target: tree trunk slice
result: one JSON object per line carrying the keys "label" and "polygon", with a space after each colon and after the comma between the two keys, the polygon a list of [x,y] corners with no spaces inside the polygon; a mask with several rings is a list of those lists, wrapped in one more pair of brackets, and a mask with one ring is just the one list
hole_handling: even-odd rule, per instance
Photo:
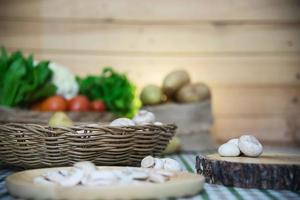
{"label": "tree trunk slice", "polygon": [[244,156],[236,157],[222,157],[217,154],[199,155],[196,158],[196,165],[197,173],[204,175],[207,183],[222,184],[226,186],[233,186],[247,188],[275,189],[279,190],[283,189],[292,190],[300,190],[300,156],[294,155],[273,154],[269,153],[270,154],[262,154],[259,158],[243,157]]}

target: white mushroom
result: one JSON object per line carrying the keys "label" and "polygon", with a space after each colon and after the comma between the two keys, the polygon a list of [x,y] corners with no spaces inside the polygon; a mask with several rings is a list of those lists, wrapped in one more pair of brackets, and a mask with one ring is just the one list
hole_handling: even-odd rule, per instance
{"label": "white mushroom", "polygon": [[48,180],[52,182],[59,183],[65,179],[65,176],[58,171],[49,171],[45,173],[41,176]]}
{"label": "white mushroom", "polygon": [[35,184],[44,185],[50,186],[51,185],[56,185],[56,183],[52,182],[49,180],[48,180],[41,176],[37,176],[39,177],[35,177],[33,181]]}
{"label": "white mushroom", "polygon": [[134,171],[131,176],[133,179],[138,180],[144,180],[148,178],[149,176],[149,174],[144,171]]}
{"label": "white mushroom", "polygon": [[155,161],[153,157],[151,156],[146,156],[146,157],[142,159],[141,163],[141,167],[144,168],[151,168],[155,165]]}
{"label": "white mushroom", "polygon": [[156,169],[164,169],[164,161],[163,160],[158,158],[154,158],[155,164],[153,168]]}
{"label": "white mushroom", "polygon": [[163,158],[164,164],[163,170],[164,169],[174,171],[181,171],[182,169],[181,165],[176,160],[169,158],[165,158],[164,160]]}
{"label": "white mushroom", "polygon": [[144,110],[140,110],[137,115],[133,118],[133,120],[136,125],[140,125],[151,124],[155,122],[155,115],[151,112]]}
{"label": "white mushroom", "polygon": [[228,157],[232,157],[239,156],[240,154],[240,152],[239,147],[232,143],[224,143],[226,144],[222,144],[218,149],[218,154],[219,152],[220,156]]}
{"label": "white mushroom", "polygon": [[161,122],[154,122],[153,124],[157,126],[162,126],[164,124]]}
{"label": "white mushroom", "polygon": [[96,167],[92,162],[88,161],[80,161],[82,162],[78,162],[73,165],[76,168],[80,170],[82,170],[86,173],[92,172],[96,170]]}
{"label": "white mushroom", "polygon": [[165,176],[155,173],[150,173],[149,180],[150,181],[156,183],[162,183],[168,180],[169,178]]}
{"label": "white mushroom", "polygon": [[115,169],[111,170],[107,169],[97,169],[93,163],[85,161],[74,164],[73,168],[69,169],[52,170],[48,171],[42,175],[34,178],[33,181],[35,184],[46,185],[59,185],[65,187],[70,187],[78,185],[91,186],[95,186],[116,185],[114,184],[122,185],[135,184],[133,185],[146,184],[162,183],[170,179],[170,177],[175,173],[168,171],[162,170],[163,168],[171,170],[177,170],[181,167],[178,162],[172,159],[164,159],[154,158],[148,155],[143,162],[144,166],[151,167],[158,169],[159,170],[152,170],[140,168],[135,168]]}
{"label": "white mushroom", "polygon": [[239,139],[237,138],[232,138],[234,139],[230,139],[227,143],[230,143],[236,145],[237,147],[239,143]]}
{"label": "white mushroom", "polygon": [[247,155],[245,156],[256,157],[262,154],[263,150],[263,146],[262,145],[254,136],[250,135],[244,135],[239,138],[239,148],[243,154]]}
{"label": "white mushroom", "polygon": [[135,126],[135,122],[133,120],[126,118],[120,118],[113,120],[110,124],[110,126],[116,126],[114,127],[125,126]]}
{"label": "white mushroom", "polygon": [[68,176],[69,174],[69,170],[65,169],[60,169],[58,172],[63,176]]}
{"label": "white mushroom", "polygon": [[59,183],[61,186],[68,187],[74,186],[80,183],[82,178],[84,177],[84,172],[83,170],[76,169],[72,170],[72,171],[68,177],[66,177],[61,181]]}
{"label": "white mushroom", "polygon": [[84,185],[89,186],[99,186],[112,185],[117,182],[113,181],[115,180],[109,180],[101,179],[103,180],[98,180],[90,181],[84,184]]}
{"label": "white mushroom", "polygon": [[114,181],[118,179],[117,175],[112,171],[110,170],[97,170],[99,171],[94,171],[94,172],[90,174],[91,180],[112,180]]}
{"label": "white mushroom", "polygon": [[157,170],[157,173],[164,176],[169,177],[170,177],[174,175],[174,172],[172,172],[164,170]]}

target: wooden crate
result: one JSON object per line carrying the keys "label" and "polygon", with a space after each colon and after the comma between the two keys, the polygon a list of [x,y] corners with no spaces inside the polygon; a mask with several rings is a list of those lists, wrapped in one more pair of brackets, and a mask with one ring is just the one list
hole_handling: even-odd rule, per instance
{"label": "wooden crate", "polygon": [[175,123],[178,127],[177,132],[177,136],[181,138],[183,150],[199,150],[210,149],[214,147],[214,143],[211,136],[211,130],[213,123],[212,107],[210,101],[204,101],[206,102],[180,104],[176,103],[168,103],[160,105],[152,106],[146,106],[145,109],[150,111],[154,113],[156,117],[157,121],[165,123]]}

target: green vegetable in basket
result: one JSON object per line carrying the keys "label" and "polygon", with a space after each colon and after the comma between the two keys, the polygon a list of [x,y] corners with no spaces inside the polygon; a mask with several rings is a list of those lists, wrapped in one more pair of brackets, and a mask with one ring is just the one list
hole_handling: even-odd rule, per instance
{"label": "green vegetable in basket", "polygon": [[48,67],[49,61],[44,61],[40,62],[36,65],[34,65],[33,56],[31,55],[27,58],[24,57],[20,51],[14,52],[9,56],[6,50],[3,48],[1,49],[0,64],[0,105],[9,106],[9,107],[16,106],[25,106],[30,104],[41,99],[55,94],[56,88],[51,82],[52,71]]}
{"label": "green vegetable in basket", "polygon": [[48,125],[51,126],[56,127],[54,126],[68,127],[73,125],[73,123],[71,119],[63,112],[55,112],[51,117],[48,122]]}
{"label": "green vegetable in basket", "polygon": [[133,117],[136,111],[138,110],[139,106],[137,102],[135,86],[129,81],[126,75],[118,73],[111,68],[107,67],[109,68],[104,68],[101,74],[97,76],[89,76],[82,78],[76,77],[79,84],[80,90],[79,88],[79,93],[85,95],[91,100],[102,100],[105,104],[108,109],[119,116]]}

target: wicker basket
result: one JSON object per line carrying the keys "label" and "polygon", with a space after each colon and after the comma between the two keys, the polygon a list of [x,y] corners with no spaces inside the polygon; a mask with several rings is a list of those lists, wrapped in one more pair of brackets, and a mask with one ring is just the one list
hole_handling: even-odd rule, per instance
{"label": "wicker basket", "polygon": [[3,165],[13,166],[27,168],[53,167],[56,166],[67,166],[82,160],[88,160],[93,162],[98,165],[119,165],[134,166],[138,165],[142,158],[148,155],[159,155],[164,149],[175,132],[176,126],[172,124],[168,124],[160,126],[151,125],[127,127],[113,127],[102,125],[80,125],[68,128],[54,128],[46,125],[22,123],[0,123],[0,158]]}

